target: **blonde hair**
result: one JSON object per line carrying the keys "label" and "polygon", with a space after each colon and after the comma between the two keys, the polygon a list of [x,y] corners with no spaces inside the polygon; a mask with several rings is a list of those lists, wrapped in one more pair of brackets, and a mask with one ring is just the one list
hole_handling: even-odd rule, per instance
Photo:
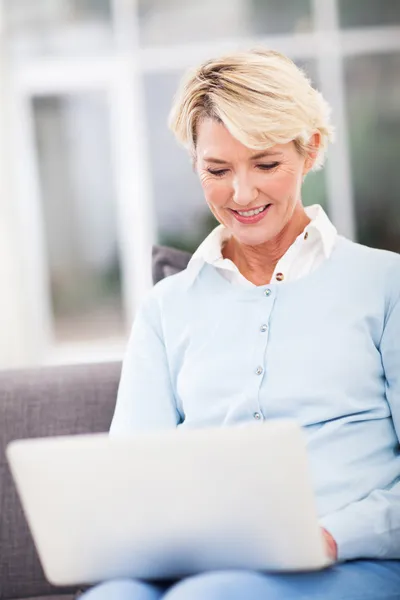
{"label": "blonde hair", "polygon": [[201,119],[209,117],[221,122],[234,137],[249,148],[263,150],[278,144],[283,144],[293,141],[301,154],[306,155],[310,149],[309,142],[314,133],[320,133],[320,142],[313,168],[318,170],[323,164],[327,146],[333,135],[333,129],[329,122],[330,107],[319,92],[313,88],[309,79],[289,58],[278,52],[270,50],[255,49],[245,52],[238,52],[208,61],[189,71],[182,80],[175,97],[169,118],[169,125],[178,140],[195,156],[197,127]]}

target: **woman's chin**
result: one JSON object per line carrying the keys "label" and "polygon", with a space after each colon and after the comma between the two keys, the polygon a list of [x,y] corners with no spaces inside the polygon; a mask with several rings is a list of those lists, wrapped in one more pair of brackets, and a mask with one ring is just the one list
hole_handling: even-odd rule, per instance
{"label": "woman's chin", "polygon": [[238,227],[236,223],[234,227],[229,228],[232,235],[238,243],[249,246],[255,246],[263,244],[268,242],[274,237],[274,233],[270,231],[269,227],[267,231],[265,228],[261,228],[246,226],[247,227],[240,226]]}

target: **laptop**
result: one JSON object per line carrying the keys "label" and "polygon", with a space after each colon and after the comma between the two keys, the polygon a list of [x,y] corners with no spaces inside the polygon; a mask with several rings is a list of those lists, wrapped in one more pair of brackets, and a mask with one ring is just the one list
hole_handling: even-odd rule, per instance
{"label": "laptop", "polygon": [[90,584],[114,578],[129,577],[151,580],[173,580],[192,574],[211,570],[244,569],[267,571],[305,571],[322,569],[330,564],[319,526],[303,434],[296,422],[287,420],[274,421],[226,428],[177,430],[120,437],[97,434],[13,441],[7,448],[7,456],[27,520],[47,579],[55,585]]}

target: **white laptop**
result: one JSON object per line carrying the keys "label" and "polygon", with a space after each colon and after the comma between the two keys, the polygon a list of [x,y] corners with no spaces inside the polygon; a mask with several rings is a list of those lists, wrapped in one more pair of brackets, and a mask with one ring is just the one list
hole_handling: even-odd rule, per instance
{"label": "white laptop", "polygon": [[153,580],[172,579],[203,571],[221,569],[249,569],[265,571],[293,571],[322,569],[330,564],[319,528],[303,436],[295,422],[285,420],[234,427],[197,430],[181,430],[124,437],[112,437],[102,434],[15,441],[7,447],[7,457],[47,579],[57,585],[92,583],[118,577],[135,577]]}

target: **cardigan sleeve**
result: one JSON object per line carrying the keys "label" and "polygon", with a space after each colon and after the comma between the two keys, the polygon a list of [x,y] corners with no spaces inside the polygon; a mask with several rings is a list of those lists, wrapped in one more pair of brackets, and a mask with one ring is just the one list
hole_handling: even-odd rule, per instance
{"label": "cardigan sleeve", "polygon": [[[358,558],[400,559],[400,468],[399,477],[390,489],[376,490],[360,501],[353,503],[334,513],[321,518],[321,524],[334,538],[338,546],[338,560],[346,560]],[[380,345],[380,349],[385,376],[386,396],[391,412],[394,428],[400,441],[400,269],[398,269],[393,282],[397,290],[392,296],[388,309],[383,333]],[[400,445],[397,445],[397,453],[400,454]]]}
{"label": "cardigan sleeve", "polygon": [[176,427],[180,420],[180,416],[176,404],[172,387],[166,351],[163,336],[159,303],[155,295],[151,293],[138,312],[135,318],[123,365],[116,406],[110,430],[110,435],[128,434],[172,428]]}

